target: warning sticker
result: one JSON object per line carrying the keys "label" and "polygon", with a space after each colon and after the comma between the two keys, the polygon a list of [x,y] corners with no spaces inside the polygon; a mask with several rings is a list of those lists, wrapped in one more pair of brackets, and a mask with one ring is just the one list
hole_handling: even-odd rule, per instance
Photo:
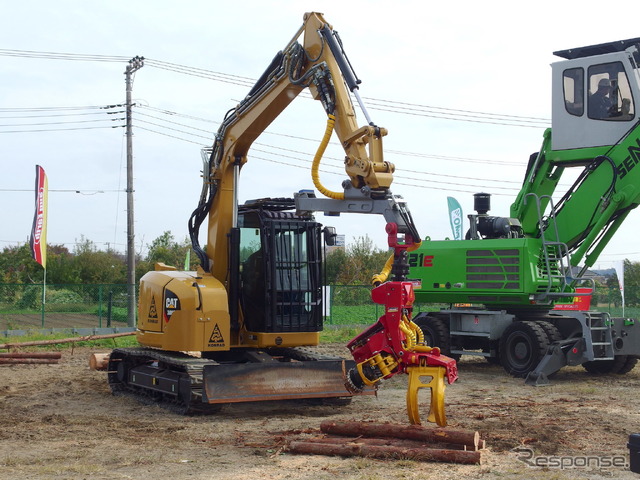
{"label": "warning sticker", "polygon": [[221,347],[225,345],[225,342],[222,334],[219,328],[218,324],[216,324],[210,337],[208,345],[210,347]]}
{"label": "warning sticker", "polygon": [[157,323],[158,321],[158,314],[156,306],[155,298],[152,294],[152,297],[151,302],[148,314],[148,321],[151,323]]}

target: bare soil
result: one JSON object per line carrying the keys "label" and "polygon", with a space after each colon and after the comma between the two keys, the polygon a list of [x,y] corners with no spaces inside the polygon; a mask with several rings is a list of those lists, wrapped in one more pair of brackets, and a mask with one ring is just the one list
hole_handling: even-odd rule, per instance
{"label": "bare soil", "polygon": [[[381,479],[543,479],[634,479],[639,477],[623,466],[609,466],[618,461],[628,462],[628,435],[640,432],[640,416],[636,393],[640,384],[640,367],[624,376],[591,376],[580,367],[566,368],[557,374],[549,387],[526,387],[521,379],[508,377],[501,368],[479,359],[464,360],[459,364],[460,380],[447,388],[447,413],[450,428],[479,431],[488,442],[484,465],[463,465],[419,462],[410,460],[382,460],[286,454],[285,445],[290,440],[318,435],[320,423],[325,420],[345,420],[408,423],[405,405],[406,377],[399,376],[384,383],[376,396],[360,397],[344,407],[314,405],[298,402],[274,402],[228,405],[218,415],[182,417],[155,405],[143,405],[130,398],[111,395],[105,373],[88,370],[88,358],[93,349],[63,350],[63,358],[58,365],[0,365],[0,479],[135,479],[140,480],[177,479]],[[532,450],[532,467],[522,460],[529,454],[512,450],[518,447]],[[349,354],[342,345],[324,349]],[[423,418],[429,410],[425,397]]]}

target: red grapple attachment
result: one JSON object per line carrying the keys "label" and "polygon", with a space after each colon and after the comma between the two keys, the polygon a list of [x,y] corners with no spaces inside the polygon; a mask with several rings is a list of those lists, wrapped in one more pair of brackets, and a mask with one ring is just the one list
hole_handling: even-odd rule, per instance
{"label": "red grapple attachment", "polygon": [[[411,319],[414,298],[413,283],[406,281],[407,263],[407,249],[413,245],[411,237],[403,243],[398,241],[397,226],[391,223],[386,226],[389,237],[389,245],[394,248],[393,280],[383,283],[372,290],[372,301],[385,307],[385,313],[375,323],[349,342],[347,346],[352,354],[357,365],[348,375],[348,388],[356,390],[375,385],[381,380],[400,373],[409,373],[409,384],[407,394],[407,406],[410,422],[414,424],[421,423],[418,408],[418,393],[421,388],[431,388],[431,399],[429,420],[441,426],[447,425],[444,410],[444,378],[451,385],[457,378],[457,366],[455,360],[441,354],[439,349],[424,344],[424,337],[420,328]],[[431,381],[423,382],[422,377],[430,377]]]}

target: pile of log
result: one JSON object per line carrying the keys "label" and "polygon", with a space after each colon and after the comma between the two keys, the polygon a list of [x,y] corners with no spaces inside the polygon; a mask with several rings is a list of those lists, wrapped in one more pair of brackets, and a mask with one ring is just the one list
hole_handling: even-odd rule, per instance
{"label": "pile of log", "polygon": [[61,352],[10,352],[8,353],[0,353],[0,365],[23,364],[57,364],[61,357]]}
{"label": "pile of log", "polygon": [[486,445],[485,440],[481,439],[479,433],[474,431],[465,431],[415,425],[404,425],[385,423],[324,421],[320,428],[324,436],[291,441],[287,449],[290,453],[340,456],[358,456],[387,459],[408,459],[418,461],[429,461],[468,464],[482,464]]}

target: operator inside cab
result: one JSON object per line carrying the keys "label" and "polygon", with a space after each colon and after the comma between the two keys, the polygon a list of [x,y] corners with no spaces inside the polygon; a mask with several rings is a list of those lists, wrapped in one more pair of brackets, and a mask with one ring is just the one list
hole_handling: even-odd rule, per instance
{"label": "operator inside cab", "polygon": [[[626,120],[631,118],[631,93],[626,80],[626,76],[621,76],[619,71],[615,71],[612,79],[610,76],[604,77],[600,74],[592,73],[589,80],[591,86],[588,104],[588,116],[593,119],[612,120]],[[623,80],[621,85],[618,78]],[[615,67],[614,63],[611,67]]]}

